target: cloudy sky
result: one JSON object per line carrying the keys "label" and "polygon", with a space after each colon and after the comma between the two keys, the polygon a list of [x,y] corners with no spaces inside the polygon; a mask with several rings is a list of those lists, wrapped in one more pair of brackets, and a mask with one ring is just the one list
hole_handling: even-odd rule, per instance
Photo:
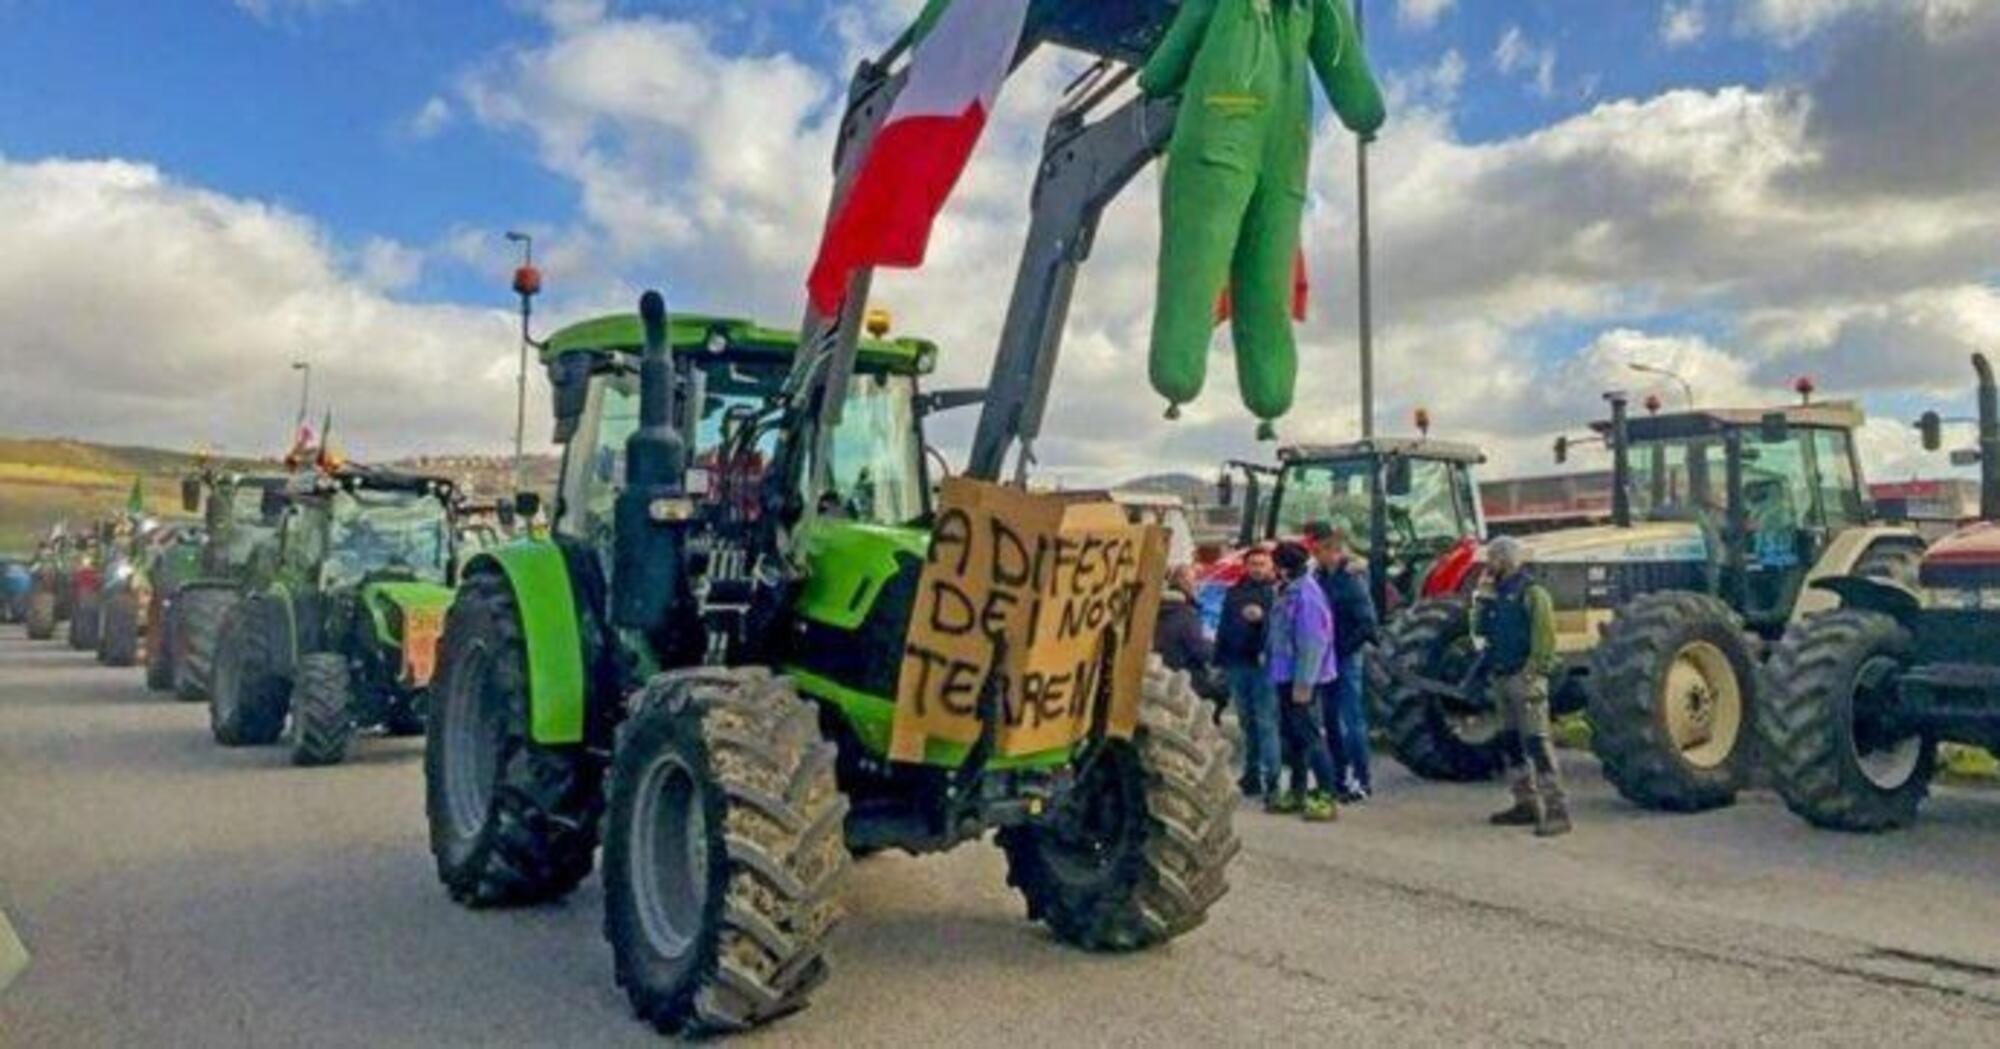
{"label": "cloudy sky", "polygon": [[[678,308],[794,321],[825,202],[829,145],[847,69],[895,35],[918,0],[515,0],[483,4],[415,4],[378,0],[0,0],[0,432],[265,451],[281,440],[297,396],[291,361],[308,358],[348,450],[364,456],[506,448],[512,437],[511,227],[535,232],[549,281],[548,324],[628,307],[641,287],[661,286]],[[1486,443],[1499,473],[1548,471],[1549,436],[1594,414],[1604,388],[1653,389],[1632,362],[1681,369],[1709,404],[1778,402],[1800,373],[1871,408],[1868,455],[1878,478],[1925,468],[1903,421],[1935,402],[1966,403],[1969,350],[2000,348],[2000,0],[1369,0],[1370,49],[1393,103],[1375,163],[1378,349],[1385,431],[1427,406],[1443,433]],[[1080,482],[1164,467],[1209,471],[1219,458],[1257,453],[1220,343],[1208,395],[1176,425],[1143,385],[1157,216],[1150,173],[1112,211],[1078,293],[1043,459]],[[938,233],[927,269],[877,281],[901,328],[946,343],[946,382],[984,381],[1021,240],[1040,129],[1077,62],[1040,55],[1010,83],[999,119]],[[1307,236],[1316,300],[1302,334],[1307,372],[1286,440],[1345,439],[1357,431],[1352,143],[1327,118],[1319,126]]]}

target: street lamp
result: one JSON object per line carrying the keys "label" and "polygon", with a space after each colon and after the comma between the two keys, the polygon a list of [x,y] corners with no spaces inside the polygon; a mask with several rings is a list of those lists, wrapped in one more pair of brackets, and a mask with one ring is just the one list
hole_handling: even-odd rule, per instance
{"label": "street lamp", "polygon": [[1686,378],[1676,371],[1664,367],[1654,366],[1642,363],[1633,362],[1628,364],[1630,370],[1640,373],[1664,377],[1672,380],[1680,385],[1684,394],[1688,410],[1692,411],[1695,406],[1695,398],[1691,385]]}
{"label": "street lamp", "polygon": [[293,435],[294,441],[304,428],[308,417],[310,385],[312,367],[309,361],[301,359],[292,362],[291,369],[301,373],[300,400]]}
{"label": "street lamp", "polygon": [[[1361,436],[1365,439],[1373,437],[1375,428],[1372,311],[1372,272],[1369,191],[1368,142],[1367,137],[1356,136],[1358,254],[1357,288],[1358,300],[1359,372],[1361,408]],[[1365,40],[1365,17],[1364,0],[1354,0],[1353,11],[1357,42]]]}
{"label": "street lamp", "polygon": [[533,263],[533,238],[530,234],[510,230],[505,233],[505,240],[522,245],[522,262],[514,274],[512,288],[520,299],[521,333],[517,379],[517,418],[514,439],[513,485],[515,493],[522,490],[524,481],[524,445],[527,372],[529,350],[534,344],[530,330],[533,298],[541,291],[541,275]]}

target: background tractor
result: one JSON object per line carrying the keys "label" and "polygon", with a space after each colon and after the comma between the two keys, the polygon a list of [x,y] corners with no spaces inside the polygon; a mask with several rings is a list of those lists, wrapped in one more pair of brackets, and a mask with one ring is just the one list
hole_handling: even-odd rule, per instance
{"label": "background tractor", "polygon": [[[1605,775],[1625,798],[1648,808],[1692,812],[1731,802],[1751,771],[1758,667],[1764,648],[1790,623],[1832,604],[1832,596],[1809,585],[1836,576],[1911,577],[1923,543],[1912,529],[1876,525],[1853,443],[1863,415],[1852,403],[1810,404],[1811,385],[1801,381],[1802,404],[1777,410],[1702,410],[1629,418],[1624,394],[1610,394],[1611,419],[1594,427],[1613,458],[1613,524],[1525,536],[1536,576],[1550,591],[1557,609],[1558,651],[1566,664],[1551,686],[1557,713],[1586,709]],[[1498,771],[1498,715],[1483,694],[1480,661],[1470,642],[1467,606],[1456,597],[1419,605],[1387,630],[1383,656],[1390,683],[1386,731],[1392,752],[1410,769],[1431,779],[1481,779]],[[1558,438],[1557,460],[1566,460],[1571,441]]]}
{"label": "background tractor", "polygon": [[[1071,944],[1115,951],[1157,944],[1196,927],[1225,890],[1235,802],[1226,744],[1184,675],[1146,673],[1135,726],[1109,727],[1110,688],[1090,691],[1091,731],[1077,743],[1024,757],[995,750],[1010,686],[992,675],[965,685],[981,734],[973,745],[932,744],[913,762],[889,757],[899,675],[935,524],[923,421],[952,404],[983,404],[965,475],[995,483],[1015,452],[1014,481],[1027,481],[1072,292],[1103,207],[1166,147],[1177,103],[1136,98],[1110,105],[1173,13],[1169,3],[1034,4],[1021,51],[1057,42],[1102,56],[1065,97],[1045,140],[1029,233],[989,385],[981,394],[921,393],[936,348],[919,340],[862,338],[871,273],[852,278],[839,316],[810,315],[801,336],[734,322],[668,317],[657,294],[641,300],[644,354],[634,361],[631,321],[552,339],[546,355],[565,460],[549,541],[523,541],[472,560],[446,628],[426,765],[432,852],[453,897],[480,906],[562,897],[588,873],[603,834],[606,933],[618,978],[638,1014],[664,1031],[737,1031],[801,1007],[828,971],[823,948],[839,913],[833,891],[852,855],[890,847],[923,853],[995,835],[1030,914]],[[907,78],[908,36],[856,73],[835,158],[837,195],[848,187]]]}
{"label": "background tractor", "polygon": [[[1925,552],[1916,578],[1857,574],[1817,579],[1815,586],[1837,599],[1840,607],[1794,622],[1768,665],[1756,725],[1771,782],[1793,812],[1818,827],[1872,833],[1913,823],[1936,769],[1938,745],[1949,741],[2000,750],[2000,402],[1991,365],[1982,354],[1972,358],[1978,381],[1978,449],[1952,456],[1959,465],[1976,461],[1981,471],[1981,521],[1935,543]],[[1942,419],[1928,412],[1920,426],[1931,451],[1940,446]]]}
{"label": "background tractor", "polygon": [[76,539],[74,565],[68,576],[69,591],[66,642],[69,648],[79,651],[95,651],[101,630],[102,592],[110,562],[115,559],[122,540],[121,522],[101,520]]}
{"label": "background tractor", "polygon": [[216,644],[223,619],[252,575],[255,557],[262,544],[274,537],[286,499],[287,475],[248,475],[204,469],[182,479],[182,504],[187,513],[202,515],[201,544],[192,566],[177,563],[170,577],[155,582],[147,622],[161,625],[147,640],[147,685],[156,690],[172,689],[185,702],[207,699]]}
{"label": "background tractor", "polygon": [[224,617],[218,638],[209,712],[213,737],[225,747],[276,743],[289,725],[288,746],[296,765],[324,765],[342,762],[357,731],[380,728],[392,735],[421,734],[439,634],[450,599],[454,560],[453,485],[449,480],[342,466],[329,473],[301,474],[292,482],[265,567]]}
{"label": "background tractor", "polygon": [[102,593],[97,659],[107,666],[130,667],[152,648],[152,637],[159,632],[154,591],[163,585],[171,587],[176,577],[184,577],[196,567],[200,554],[198,534],[179,526],[145,518],[136,520],[107,568]]}
{"label": "background tractor", "polygon": [[[1484,531],[1474,469],[1485,462],[1484,453],[1474,446],[1424,437],[1376,438],[1343,444],[1294,446],[1281,449],[1277,468],[1245,462],[1230,462],[1218,485],[1218,500],[1227,505],[1237,500],[1237,477],[1242,477],[1242,523],[1237,544],[1240,549],[1281,539],[1301,540],[1306,527],[1317,520],[1333,524],[1347,535],[1350,552],[1368,561],[1373,598],[1384,618],[1418,600],[1457,593],[1469,575]],[[1234,583],[1240,574],[1240,555],[1222,561],[1208,576],[1222,587]]]}
{"label": "background tractor", "polygon": [[51,640],[58,624],[68,619],[71,613],[72,577],[79,559],[79,545],[63,523],[57,523],[39,545],[30,566],[30,588],[24,611],[25,632],[30,640]]}

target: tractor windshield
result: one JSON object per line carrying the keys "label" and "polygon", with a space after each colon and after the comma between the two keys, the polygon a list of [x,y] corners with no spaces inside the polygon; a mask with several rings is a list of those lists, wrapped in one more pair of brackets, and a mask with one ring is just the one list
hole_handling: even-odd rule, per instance
{"label": "tractor windshield", "polygon": [[[1297,536],[1312,522],[1328,522],[1345,532],[1352,550],[1366,556],[1369,552],[1373,457],[1343,460],[1299,462],[1288,465],[1281,478],[1275,525],[1277,536]],[[1411,458],[1411,490],[1405,495],[1388,497],[1387,513],[1390,537],[1394,543],[1453,542],[1477,532],[1470,475],[1462,464],[1434,459]]]}
{"label": "tractor windshield", "polygon": [[451,526],[444,507],[437,498],[419,493],[364,491],[336,495],[333,503],[328,537],[329,551],[326,561],[326,582],[330,587],[359,582],[372,573],[387,570],[406,570],[420,579],[442,582],[446,579],[451,547]]}
{"label": "tractor windshield", "polygon": [[822,494],[820,510],[875,524],[900,525],[917,521],[926,511],[921,447],[913,407],[915,387],[912,377],[880,374],[855,376],[840,425],[832,437],[829,490]]}
{"label": "tractor windshield", "polygon": [[[1844,434],[1831,433],[1832,441],[1816,440],[1814,429],[1795,428],[1782,440],[1770,441],[1754,430],[1741,431],[1744,510],[1753,532],[1779,534],[1851,515],[1860,490]],[[1631,453],[1631,497],[1634,514],[1654,518],[1690,515],[1718,521],[1727,506],[1727,449],[1721,436],[1704,436],[1634,443]],[[1816,463],[1816,453],[1830,462]]]}

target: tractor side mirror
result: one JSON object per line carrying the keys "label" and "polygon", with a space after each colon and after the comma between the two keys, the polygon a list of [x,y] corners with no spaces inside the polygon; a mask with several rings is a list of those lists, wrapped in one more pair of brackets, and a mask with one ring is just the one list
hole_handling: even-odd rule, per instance
{"label": "tractor side mirror", "polygon": [[515,494],[511,506],[503,505],[521,520],[531,521],[538,516],[542,508],[542,500],[539,492],[523,491]]}
{"label": "tractor side mirror", "polygon": [[1761,442],[1767,444],[1785,443],[1790,437],[1789,422],[1784,412],[1768,412],[1763,415],[1759,427],[1759,437]]}
{"label": "tractor side mirror", "polygon": [[1217,479],[1215,488],[1218,505],[1225,507],[1231,507],[1235,501],[1235,479],[1233,474],[1225,470]]}
{"label": "tractor side mirror", "polygon": [[1943,421],[1941,415],[1935,411],[1925,411],[1916,424],[1924,450],[1930,452],[1938,452],[1942,446],[1942,431]]}
{"label": "tractor side mirror", "polygon": [[202,503],[202,486],[199,478],[190,476],[182,479],[181,484],[181,502],[183,510],[189,514],[195,514],[200,512]]}
{"label": "tractor side mirror", "polygon": [[921,417],[927,417],[931,415],[984,403],[987,397],[987,389],[982,387],[937,390],[919,395],[915,404],[916,413]]}
{"label": "tractor side mirror", "polygon": [[1397,456],[1390,459],[1386,465],[1384,487],[1389,496],[1399,498],[1410,495],[1414,486],[1412,461],[1405,457]]}
{"label": "tractor side mirror", "polygon": [[1568,462],[1571,446],[1570,438],[1566,436],[1559,436],[1554,440],[1553,451],[1554,462],[1558,465],[1564,465]]}

